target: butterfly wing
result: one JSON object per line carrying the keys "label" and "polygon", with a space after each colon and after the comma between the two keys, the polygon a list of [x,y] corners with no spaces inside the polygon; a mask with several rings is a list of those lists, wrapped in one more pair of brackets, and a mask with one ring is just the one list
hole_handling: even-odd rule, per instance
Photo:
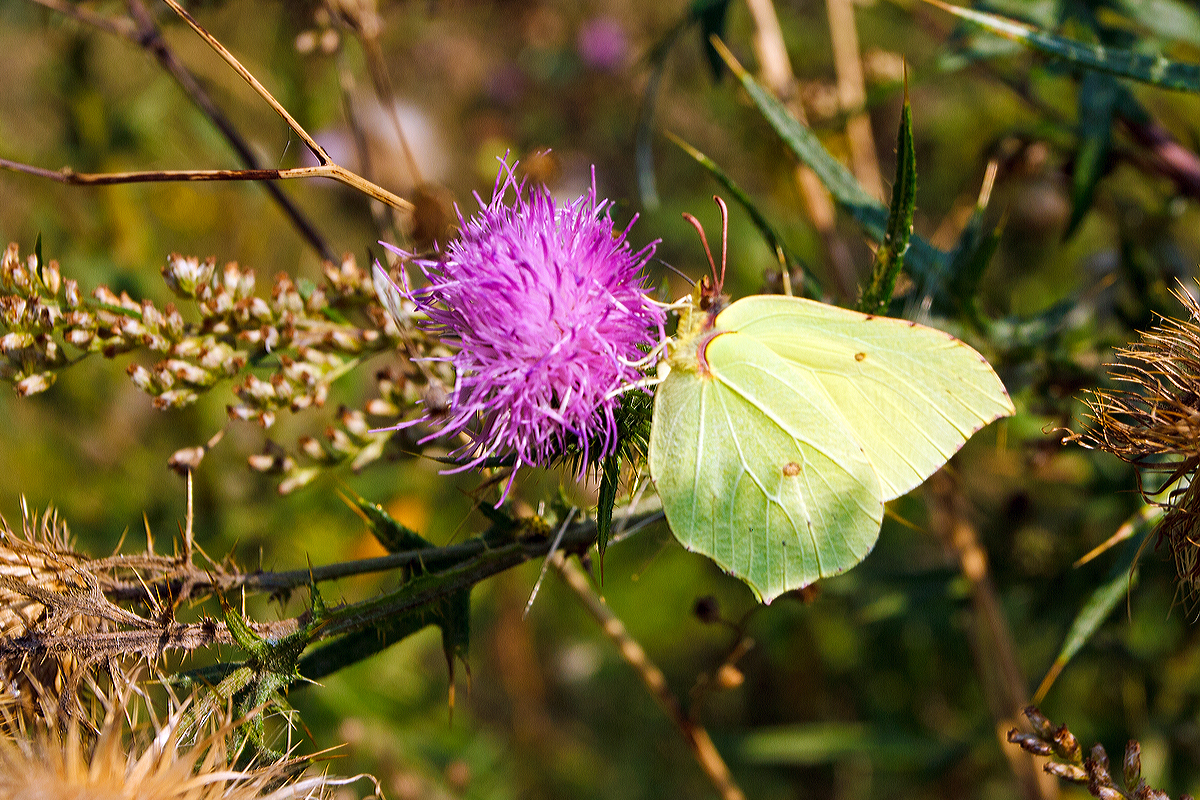
{"label": "butterfly wing", "polygon": [[977,431],[994,420],[1015,412],[1005,387],[985,359],[971,347],[942,331],[903,320],[871,316],[805,299],[766,295],[741,298],[717,317],[715,328],[736,331],[761,343],[822,386],[827,397],[848,422],[878,474],[885,501],[909,492],[936,471]]}
{"label": "butterfly wing", "polygon": [[703,346],[709,373],[675,368],[657,389],[649,448],[649,466],[673,533],[688,549],[700,552],[743,580],[766,602],[783,593],[848,569],[866,557],[878,537],[883,514],[880,484],[867,457],[817,383],[754,339],[741,334],[721,334]]}

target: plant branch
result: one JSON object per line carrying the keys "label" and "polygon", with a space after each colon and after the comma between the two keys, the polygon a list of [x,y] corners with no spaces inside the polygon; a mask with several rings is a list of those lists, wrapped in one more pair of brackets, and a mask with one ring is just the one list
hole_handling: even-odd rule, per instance
{"label": "plant branch", "polygon": [[717,790],[723,800],[745,800],[745,795],[737,784],[720,754],[715,747],[705,728],[686,714],[676,696],[670,689],[662,672],[649,658],[639,643],[632,638],[621,621],[594,591],[588,577],[576,563],[567,559],[563,551],[554,553],[552,561],[564,581],[600,625],[604,633],[616,646],[621,655],[635,670],[691,749],[699,765]]}
{"label": "plant branch", "polygon": [[123,38],[132,39],[136,34],[137,25],[133,20],[127,17],[109,17],[98,13],[84,6],[62,0],[30,0],[37,4],[90,26]]}
{"label": "plant branch", "polygon": [[931,526],[959,562],[961,571],[969,582],[972,609],[974,613],[971,644],[977,671],[990,710],[996,725],[996,734],[1008,759],[1023,797],[1027,800],[1049,800],[1058,796],[1057,785],[1038,769],[1032,757],[1006,747],[1008,730],[1017,725],[1028,701],[1026,682],[1016,658],[1014,641],[988,570],[988,557],[979,542],[976,530],[968,518],[967,500],[949,472],[944,468],[931,477],[927,485],[931,496],[930,509]]}
{"label": "plant branch", "polygon": [[866,110],[866,98],[865,83],[860,55],[853,0],[827,0],[827,9],[836,70],[839,101],[842,111],[848,115],[845,131],[850,150],[852,171],[868,193],[881,201],[887,197],[882,177],[869,115]]}
{"label": "plant branch", "polygon": [[256,181],[322,177],[332,179],[397,208],[406,209],[412,207],[410,203],[334,163],[308,167],[283,169],[209,170],[165,170],[106,173],[79,173],[67,166],[55,171],[0,158],[0,168],[44,178],[71,185],[91,186],[155,182]]}
{"label": "plant branch", "polygon": [[[142,0],[127,0],[127,5],[136,27],[126,37],[136,42],[155,57],[159,63],[175,80],[192,101],[209,119],[221,133],[248,169],[260,169],[261,165],[249,145],[192,74],[180,61],[167,44],[154,20]],[[313,224],[274,183],[264,183],[263,187],[295,227],[324,260],[335,261],[335,255]]]}

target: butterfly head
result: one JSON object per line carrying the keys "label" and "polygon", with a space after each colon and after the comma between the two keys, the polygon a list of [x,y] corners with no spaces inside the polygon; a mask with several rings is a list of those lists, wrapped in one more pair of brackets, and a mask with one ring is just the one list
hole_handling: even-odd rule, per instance
{"label": "butterfly head", "polygon": [[694,216],[684,212],[683,217],[697,230],[710,265],[711,275],[704,275],[695,285],[688,302],[680,313],[677,331],[665,361],[666,367],[705,372],[703,347],[715,334],[713,330],[718,315],[728,305],[729,297],[722,292],[727,263],[728,209],[721,197],[714,196],[722,217],[722,251],[721,266],[718,270],[702,226]]}

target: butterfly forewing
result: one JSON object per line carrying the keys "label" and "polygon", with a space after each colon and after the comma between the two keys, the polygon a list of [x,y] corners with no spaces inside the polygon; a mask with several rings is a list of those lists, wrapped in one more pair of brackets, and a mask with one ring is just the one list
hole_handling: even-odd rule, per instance
{"label": "butterfly forewing", "polygon": [[735,302],[717,317],[715,328],[740,332],[765,346],[817,382],[844,418],[878,473],[885,501],[909,492],[936,471],[980,428],[1015,411],[1001,380],[978,352],[943,331],[902,320],[872,316],[803,299],[778,296],[752,296]]}
{"label": "butterfly forewing", "polygon": [[748,583],[764,601],[852,567],[864,558],[875,542],[882,519],[881,489],[873,468],[845,422],[814,381],[752,338],[739,334],[721,334],[704,347],[709,373],[675,368],[658,389],[649,452],[650,469],[674,534],[686,547],[704,554]]}

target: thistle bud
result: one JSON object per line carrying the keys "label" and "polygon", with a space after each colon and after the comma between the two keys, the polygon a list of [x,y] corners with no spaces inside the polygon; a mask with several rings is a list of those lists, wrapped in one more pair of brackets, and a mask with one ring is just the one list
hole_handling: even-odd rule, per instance
{"label": "thistle bud", "polygon": [[250,317],[263,322],[270,322],[274,319],[274,315],[268,303],[263,299],[259,297],[252,297],[248,304],[248,313]]}
{"label": "thistle bud", "polygon": [[168,466],[177,473],[184,475],[197,469],[206,453],[206,448],[200,446],[178,449],[168,458]]}
{"label": "thistle bud", "polygon": [[1055,729],[1053,733],[1054,750],[1059,757],[1071,762],[1079,762],[1081,754],[1081,748],[1076,738],[1071,734],[1065,724]]}
{"label": "thistle bud", "polygon": [[127,373],[136,387],[140,390],[147,393],[154,393],[157,389],[157,385],[151,372],[144,366],[137,364],[130,364],[127,368]]}
{"label": "thistle bud", "polygon": [[70,328],[64,334],[65,341],[73,346],[82,350],[88,349],[95,336],[94,331],[82,328]]}
{"label": "thistle bud", "polygon": [[148,299],[142,302],[141,310],[142,322],[147,329],[156,330],[162,326],[165,320],[164,315]]}
{"label": "thistle bud", "polygon": [[172,408],[181,408],[193,403],[198,399],[198,395],[194,392],[182,389],[173,389],[163,393],[154,399],[153,403],[155,408],[161,410]]}
{"label": "thistle bud", "polygon": [[100,285],[93,292],[93,298],[103,305],[119,307],[121,304],[121,299],[106,286]]}
{"label": "thistle bud", "polygon": [[1008,742],[1015,744],[1028,752],[1041,756],[1048,756],[1052,754],[1053,748],[1051,744],[1044,741],[1036,735],[1021,733],[1014,729],[1009,731],[1007,737]]}
{"label": "thistle bud", "polygon": [[1123,776],[1125,787],[1131,790],[1136,789],[1141,780],[1140,742],[1131,739],[1128,743],[1123,762]]}
{"label": "thistle bud", "polygon": [[26,397],[46,391],[55,381],[56,375],[51,372],[44,372],[29,376],[17,382],[14,387],[18,395],[22,397]]}
{"label": "thistle bud", "polygon": [[64,300],[68,308],[77,308],[81,302],[77,280],[69,279],[65,281]]}
{"label": "thistle bud", "polygon": [[179,296],[187,298],[195,298],[200,288],[209,285],[215,268],[215,262],[210,259],[202,263],[195,257],[184,257],[178,254],[173,254],[168,257],[167,263],[162,270],[163,277],[169,288]]}
{"label": "thistle bud", "polygon": [[1082,768],[1076,765],[1062,763],[1053,761],[1049,761],[1043,764],[1044,771],[1050,774],[1071,782],[1079,784],[1084,784],[1088,782],[1088,776],[1086,771]]}
{"label": "thistle bud", "polygon": [[56,296],[61,288],[62,281],[58,261],[52,260],[41,269],[41,279],[43,284],[50,296]]}
{"label": "thistle bud", "polygon": [[7,355],[11,354],[19,350],[32,346],[34,342],[34,336],[29,333],[11,332],[0,338],[0,353]]}
{"label": "thistle bud", "polygon": [[324,460],[328,457],[326,450],[316,438],[309,436],[303,436],[298,441],[298,445],[301,452],[311,459],[319,461]]}

